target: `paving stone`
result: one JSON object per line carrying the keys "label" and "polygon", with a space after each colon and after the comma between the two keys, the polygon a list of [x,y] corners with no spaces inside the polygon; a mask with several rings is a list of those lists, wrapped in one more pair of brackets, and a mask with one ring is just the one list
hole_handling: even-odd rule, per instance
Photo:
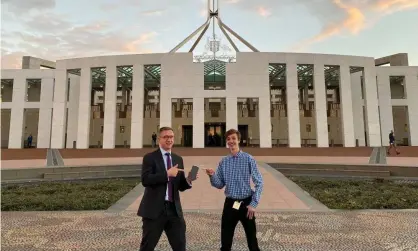
{"label": "paving stone", "polygon": [[[369,250],[418,250],[418,211],[405,211],[348,211],[257,213],[257,221],[258,239],[262,250]],[[138,250],[141,236],[141,218],[130,212],[126,212],[118,214],[109,214],[102,211],[79,211],[77,212],[2,212],[2,250],[20,251],[25,250]],[[187,250],[206,251],[219,250],[221,213],[186,213],[185,218],[187,226]],[[242,226],[238,224],[234,240],[233,250],[247,250],[245,236]],[[171,250],[165,234],[163,234],[156,250]]]}

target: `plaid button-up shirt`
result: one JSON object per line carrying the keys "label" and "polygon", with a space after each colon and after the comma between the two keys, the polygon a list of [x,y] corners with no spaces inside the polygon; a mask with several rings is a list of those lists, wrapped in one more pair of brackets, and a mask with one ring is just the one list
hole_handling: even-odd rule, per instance
{"label": "plaid button-up shirt", "polygon": [[[255,160],[250,154],[240,151],[236,156],[228,155],[221,160],[215,174],[211,176],[210,181],[212,186],[219,189],[225,188],[225,196],[234,199],[244,199],[252,196],[251,206],[255,208],[258,206],[263,188],[263,178],[257,167],[257,164]],[[252,177],[255,187],[255,191],[252,190],[250,181]]]}

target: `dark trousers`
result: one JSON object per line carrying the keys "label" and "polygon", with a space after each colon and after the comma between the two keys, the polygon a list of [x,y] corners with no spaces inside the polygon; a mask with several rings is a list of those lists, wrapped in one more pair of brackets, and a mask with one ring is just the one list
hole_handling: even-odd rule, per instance
{"label": "dark trousers", "polygon": [[142,238],[139,251],[153,251],[157,245],[161,236],[163,231],[166,233],[168,240],[173,251],[186,251],[186,237],[185,239],[186,225],[184,220],[182,217],[178,217],[175,207],[174,203],[166,202],[165,205],[165,212],[161,216],[155,219],[142,218],[143,224],[142,228],[143,232]]}
{"label": "dark trousers", "polygon": [[251,201],[251,197],[243,200],[237,200],[242,202],[239,210],[233,208],[233,205],[236,200],[226,198],[224,205],[222,217],[221,228],[221,251],[230,251],[232,246],[235,229],[238,222],[240,221],[243,226],[246,236],[247,240],[247,244],[250,251],[260,251],[256,235],[256,229],[255,216],[250,220],[247,216],[247,207]]}

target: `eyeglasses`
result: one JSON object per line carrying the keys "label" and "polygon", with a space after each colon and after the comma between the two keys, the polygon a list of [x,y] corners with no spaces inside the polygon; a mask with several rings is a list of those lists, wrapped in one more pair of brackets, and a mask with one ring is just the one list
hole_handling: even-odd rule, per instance
{"label": "eyeglasses", "polygon": [[172,139],[175,137],[173,136],[169,136],[165,135],[167,136],[160,137],[166,140],[168,139]]}

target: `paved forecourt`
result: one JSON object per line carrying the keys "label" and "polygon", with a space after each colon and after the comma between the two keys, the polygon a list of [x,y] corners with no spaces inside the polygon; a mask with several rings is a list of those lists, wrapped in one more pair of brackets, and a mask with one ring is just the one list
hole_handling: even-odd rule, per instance
{"label": "paved forecourt", "polygon": [[[279,210],[307,210],[312,208],[321,209],[327,208],[318,202],[313,200],[297,186],[293,186],[290,181],[268,165],[259,162],[258,167],[263,177],[264,185],[260,203],[256,209],[264,211]],[[204,211],[213,210],[218,211],[222,210],[225,197],[224,193],[224,189],[220,190],[213,187],[210,184],[209,178],[202,168],[199,172],[199,178],[193,182],[193,188],[181,193],[182,208],[187,211]],[[211,168],[216,169],[221,157],[183,157],[186,168],[185,172],[190,171],[192,165],[196,165],[205,168]],[[135,198],[135,200],[131,197],[132,202],[125,210],[132,211],[137,211],[142,195],[142,194]],[[142,191],[141,187],[138,191]],[[125,206],[128,203],[124,202]]]}
{"label": "paved forecourt", "polygon": [[[346,211],[316,212],[306,211],[304,212],[257,213],[257,233],[261,250],[266,251],[284,250],[289,251],[310,250],[314,251],[333,250],[364,250],[371,251],[418,250],[418,213],[414,211]],[[59,250],[102,251],[138,250],[141,238],[141,218],[136,216],[133,212],[126,212],[118,214],[106,213],[102,211],[90,212],[5,212],[1,214],[2,226],[2,250],[15,251]],[[185,212],[186,225],[187,251],[210,251],[219,250],[221,222],[221,213],[199,213]],[[235,232],[233,250],[247,250],[245,234],[242,227],[239,223]],[[160,251],[171,250],[164,233],[156,249]]]}
{"label": "paved forecourt", "polygon": [[[261,250],[418,250],[418,214],[417,210],[381,211],[374,210],[356,211],[348,211],[330,210],[310,196],[280,173],[261,161],[257,162],[264,179],[264,190],[257,211],[257,232]],[[141,218],[135,215],[144,189],[140,184],[106,211],[56,212],[3,212],[1,216],[2,224],[2,250],[22,251],[27,250],[137,250],[141,239]],[[209,179],[203,170],[200,170],[199,179],[193,183],[193,188],[181,194],[187,228],[187,250],[211,251],[219,249],[221,214],[224,198],[223,190],[219,190],[210,186]],[[194,164],[206,168],[216,168],[222,156],[185,156],[184,160],[187,173]],[[246,239],[241,225],[238,224],[234,240],[233,250],[246,250]],[[163,234],[156,250],[170,250],[166,236]],[[138,157],[129,161],[142,161]]]}

